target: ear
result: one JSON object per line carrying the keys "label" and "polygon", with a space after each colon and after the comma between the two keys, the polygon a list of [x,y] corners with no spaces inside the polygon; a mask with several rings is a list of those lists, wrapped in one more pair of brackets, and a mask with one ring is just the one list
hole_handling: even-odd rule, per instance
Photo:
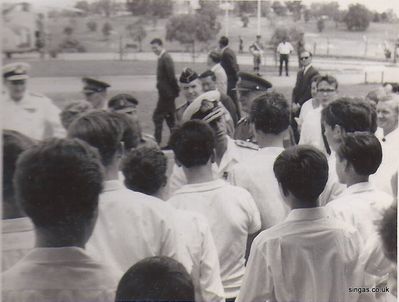
{"label": "ear", "polygon": [[217,150],[213,149],[210,159],[211,164],[212,163],[215,163],[216,159],[216,151]]}
{"label": "ear", "polygon": [[116,153],[116,157],[118,158],[122,158],[125,154],[125,149],[124,142],[120,142],[118,145],[118,147]]}
{"label": "ear", "polygon": [[333,129],[333,137],[336,139],[340,140],[342,137],[346,132],[340,125],[335,125],[335,127]]}
{"label": "ear", "polygon": [[278,183],[280,192],[283,197],[287,197],[289,194],[288,190],[279,182]]}

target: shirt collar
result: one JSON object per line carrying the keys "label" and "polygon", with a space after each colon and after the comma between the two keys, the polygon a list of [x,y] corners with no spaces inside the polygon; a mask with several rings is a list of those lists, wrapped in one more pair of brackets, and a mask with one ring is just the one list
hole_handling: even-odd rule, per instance
{"label": "shirt collar", "polygon": [[124,185],[118,180],[106,180],[104,183],[104,185],[103,192],[114,191],[118,190],[125,189]]}
{"label": "shirt collar", "polygon": [[227,46],[223,47],[221,51],[222,51],[222,53],[228,48],[228,44]]}
{"label": "shirt collar", "polygon": [[313,64],[308,64],[310,65],[307,65],[304,69],[303,73],[305,74],[312,65]]}
{"label": "shirt collar", "polygon": [[342,194],[342,196],[346,195],[350,195],[356,193],[360,193],[375,190],[375,188],[373,184],[369,182],[362,182],[349,186]]}
{"label": "shirt collar", "polygon": [[221,67],[220,63],[218,63],[213,66],[212,67],[210,70],[213,71],[215,71],[221,68]]}
{"label": "shirt collar", "polygon": [[54,262],[82,262],[93,261],[86,253],[84,249],[77,247],[58,247],[56,248],[35,248],[30,251],[25,257],[25,259],[31,262],[39,262],[43,263]]}
{"label": "shirt collar", "polygon": [[392,141],[396,141],[399,136],[399,127],[397,127],[397,128],[384,137],[383,142],[390,142],[392,139]]}
{"label": "shirt collar", "polygon": [[161,58],[166,51],[164,48],[158,56],[158,58]]}
{"label": "shirt collar", "polygon": [[180,194],[186,193],[199,192],[212,191],[221,187],[226,184],[225,183],[222,179],[217,179],[207,182],[192,184],[187,184],[182,187],[179,189],[174,193],[175,195]]}
{"label": "shirt collar", "polygon": [[227,137],[227,147],[225,153],[224,153],[218,168],[219,172],[219,173],[224,171],[229,165],[232,161],[238,162],[239,160],[239,155],[237,150],[237,146],[235,144],[233,139],[226,135]]}
{"label": "shirt collar", "polygon": [[263,147],[258,150],[259,153],[264,154],[279,155],[283,150],[284,152],[284,148],[280,147]]}
{"label": "shirt collar", "polygon": [[317,207],[313,208],[308,208],[292,209],[285,220],[286,221],[296,221],[311,220],[315,220],[328,217],[328,211],[326,208],[322,207]]}
{"label": "shirt collar", "polygon": [[6,219],[2,220],[2,232],[3,234],[8,233],[22,232],[27,231],[31,231],[34,229],[34,225],[28,217],[22,217],[20,218],[10,219]]}

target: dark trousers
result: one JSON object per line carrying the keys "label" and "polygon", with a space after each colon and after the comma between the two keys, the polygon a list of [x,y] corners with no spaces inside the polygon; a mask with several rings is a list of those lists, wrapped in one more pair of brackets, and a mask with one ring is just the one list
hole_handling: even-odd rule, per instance
{"label": "dark trousers", "polygon": [[175,127],[175,110],[168,110],[162,109],[158,105],[153,114],[153,120],[155,128],[154,136],[156,141],[160,146],[162,139],[163,120],[164,121],[165,120],[167,125],[171,133]]}
{"label": "dark trousers", "polygon": [[280,77],[282,74],[283,61],[284,63],[285,61],[285,68],[286,76],[288,76],[288,71],[289,55],[287,54],[280,54],[280,58],[279,73]]}
{"label": "dark trousers", "polygon": [[237,109],[238,120],[239,119],[241,118],[240,106],[238,102],[238,99],[237,94],[235,90],[233,90],[236,86],[237,80],[228,80],[227,85],[227,94],[233,101]]}

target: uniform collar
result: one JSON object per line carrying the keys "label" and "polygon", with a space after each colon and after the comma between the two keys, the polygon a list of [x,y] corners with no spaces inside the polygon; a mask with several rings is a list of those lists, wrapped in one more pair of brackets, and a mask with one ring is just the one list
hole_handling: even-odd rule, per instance
{"label": "uniform collar", "polygon": [[158,56],[158,58],[161,58],[166,52],[166,51],[164,48]]}
{"label": "uniform collar", "polygon": [[262,154],[270,154],[277,155],[281,153],[285,149],[282,147],[262,147],[264,148],[259,148],[258,152]]}
{"label": "uniform collar", "polygon": [[4,234],[9,233],[22,232],[27,231],[31,231],[35,228],[29,217],[20,217],[20,218],[10,219],[6,219],[2,220],[2,233]]}
{"label": "uniform collar", "polygon": [[104,192],[115,191],[123,189],[125,189],[124,185],[118,180],[106,180],[104,183],[103,193]]}
{"label": "uniform collar", "polygon": [[285,221],[296,221],[311,220],[315,220],[328,217],[328,211],[326,208],[322,207],[317,207],[313,208],[308,208],[292,209],[289,213]]}
{"label": "uniform collar", "polygon": [[182,187],[179,189],[174,193],[175,195],[179,194],[188,193],[193,193],[211,191],[218,189],[222,187],[226,184],[224,180],[218,179],[216,179],[211,181],[207,182],[192,184],[187,184]]}
{"label": "uniform collar", "polygon": [[237,150],[237,145],[235,144],[233,139],[226,135],[227,139],[227,147],[225,153],[224,153],[218,168],[219,172],[219,173],[223,171],[228,167],[231,162],[238,162],[239,160],[239,154]]}

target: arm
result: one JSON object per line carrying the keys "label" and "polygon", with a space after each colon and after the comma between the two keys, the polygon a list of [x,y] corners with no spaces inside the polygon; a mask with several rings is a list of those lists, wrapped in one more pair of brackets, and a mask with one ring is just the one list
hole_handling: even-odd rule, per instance
{"label": "arm", "polygon": [[169,54],[168,53],[165,57],[164,55],[164,67],[166,78],[170,85],[176,93],[177,96],[179,92],[179,87],[177,83],[176,77],[175,75],[174,64],[173,60]]}
{"label": "arm", "polygon": [[62,125],[61,126],[60,115],[60,110],[53,103],[50,99],[45,98],[43,104],[45,107],[45,115],[46,127],[50,131],[46,132],[48,131],[45,132],[49,134],[49,136],[60,137],[64,137],[66,136],[66,132]]}

